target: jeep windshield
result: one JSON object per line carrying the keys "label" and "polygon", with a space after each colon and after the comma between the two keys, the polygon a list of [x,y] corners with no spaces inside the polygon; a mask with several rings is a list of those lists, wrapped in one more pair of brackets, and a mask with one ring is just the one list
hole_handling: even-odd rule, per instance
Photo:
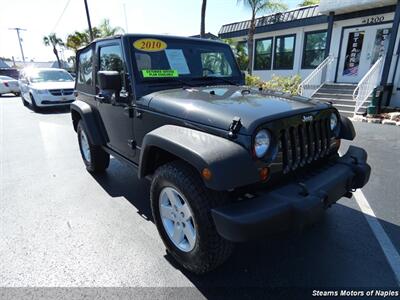
{"label": "jeep windshield", "polygon": [[224,84],[229,84],[236,85],[240,83],[241,77],[241,73],[237,66],[235,59],[229,45],[221,43],[198,39],[199,40],[191,39],[163,37],[151,38],[144,37],[142,38],[132,38],[130,41],[133,59],[134,71],[139,82],[148,86],[153,85],[188,86]]}

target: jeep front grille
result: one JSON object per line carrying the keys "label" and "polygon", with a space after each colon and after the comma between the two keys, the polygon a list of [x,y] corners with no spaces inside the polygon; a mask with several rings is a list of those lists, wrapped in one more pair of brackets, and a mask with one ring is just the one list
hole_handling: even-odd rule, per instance
{"label": "jeep front grille", "polygon": [[303,123],[299,125],[282,130],[280,140],[280,149],[282,153],[283,163],[283,174],[297,169],[298,167],[302,167],[328,155],[330,151],[331,137],[330,123],[329,119],[321,119]]}

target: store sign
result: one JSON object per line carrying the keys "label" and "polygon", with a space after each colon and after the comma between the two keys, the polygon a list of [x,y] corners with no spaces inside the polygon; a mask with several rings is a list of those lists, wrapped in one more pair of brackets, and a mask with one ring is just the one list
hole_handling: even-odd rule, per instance
{"label": "store sign", "polygon": [[378,29],[376,33],[375,41],[374,46],[372,52],[371,66],[381,57],[385,55],[388,46],[390,34],[391,32],[391,28],[384,28],[382,29]]}
{"label": "store sign", "polygon": [[372,16],[374,17],[370,17],[363,19],[362,20],[362,24],[378,24],[384,22],[385,18],[384,16]]}
{"label": "store sign", "polygon": [[361,52],[362,47],[364,39],[365,31],[361,31],[357,32],[350,32],[348,37],[348,41],[345,60],[344,64],[343,75],[346,76],[357,76],[359,68]]}

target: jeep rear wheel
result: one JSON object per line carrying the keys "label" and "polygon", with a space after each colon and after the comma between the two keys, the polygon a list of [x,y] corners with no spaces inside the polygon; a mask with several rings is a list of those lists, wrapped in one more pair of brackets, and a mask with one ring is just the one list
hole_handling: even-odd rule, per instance
{"label": "jeep rear wheel", "polygon": [[82,121],[79,121],[77,128],[77,132],[80,150],[82,158],[85,164],[88,171],[92,173],[98,172],[102,172],[107,169],[109,165],[110,157],[108,153],[107,153],[99,146],[91,144],[90,140],[88,138],[87,132]]}
{"label": "jeep rear wheel", "polygon": [[207,272],[217,267],[228,259],[233,249],[233,244],[222,238],[217,232],[211,214],[211,208],[224,203],[227,199],[225,194],[212,191],[206,188],[200,177],[193,168],[182,162],[176,161],[162,166],[156,171],[152,181],[150,193],[153,217],[160,235],[168,251],[176,261],[189,271],[199,274]]}

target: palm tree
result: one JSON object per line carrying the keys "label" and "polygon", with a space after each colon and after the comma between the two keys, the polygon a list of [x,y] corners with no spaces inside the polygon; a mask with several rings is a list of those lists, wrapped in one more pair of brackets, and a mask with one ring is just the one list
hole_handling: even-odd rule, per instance
{"label": "palm tree", "polygon": [[124,31],[121,27],[117,26],[118,27],[112,27],[110,24],[110,23],[109,19],[104,19],[100,24],[98,28],[99,28],[101,37],[104,37],[113,36],[117,34],[124,33]]}
{"label": "palm tree", "polygon": [[[73,34],[68,35],[66,45],[69,49],[73,49],[76,52],[78,49],[87,45],[90,43],[90,34],[88,29],[81,32],[76,30]],[[111,27],[110,23],[108,19],[104,19],[98,27],[93,27],[92,30],[94,39],[99,38],[111,36],[115,35],[119,33],[123,33],[123,29],[120,27]]]}
{"label": "palm tree", "polygon": [[203,0],[202,2],[201,17],[201,24],[200,37],[203,38],[205,37],[205,22],[206,12],[207,0]]}
{"label": "palm tree", "polygon": [[52,33],[47,36],[43,37],[43,41],[46,46],[52,46],[53,48],[53,53],[55,54],[58,64],[59,68],[61,68],[61,62],[59,58],[57,47],[58,46],[64,46],[64,43],[61,38],[58,38],[55,33]]}
{"label": "palm tree", "polygon": [[242,4],[251,9],[252,14],[248,36],[248,54],[249,58],[248,67],[248,71],[250,75],[252,74],[253,54],[254,37],[256,26],[255,20],[258,13],[266,11],[273,12],[281,11],[282,10],[287,9],[287,6],[278,0],[237,0],[237,2]]}
{"label": "palm tree", "polygon": [[306,0],[302,1],[298,6],[301,7],[305,6],[316,5],[320,3],[320,0]]}

